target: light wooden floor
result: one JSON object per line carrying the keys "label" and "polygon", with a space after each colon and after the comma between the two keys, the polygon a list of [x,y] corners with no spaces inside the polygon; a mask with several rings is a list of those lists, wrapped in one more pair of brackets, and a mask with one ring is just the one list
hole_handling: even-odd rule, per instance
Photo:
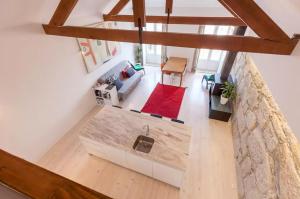
{"label": "light wooden floor", "polygon": [[[200,73],[192,74],[188,73],[185,77],[184,82],[184,86],[188,87],[184,97],[179,119],[184,120],[186,124],[193,128],[190,152],[190,160],[183,187],[180,191],[173,187],[140,174],[118,166],[96,157],[88,155],[82,145],[81,145],[77,136],[79,130],[88,118],[92,117],[100,109],[97,107],[90,113],[58,142],[39,162],[40,165],[48,169],[114,198],[119,199],[176,199],[180,198],[185,199],[237,199],[237,193],[236,176],[234,163],[232,137],[230,124],[208,119],[208,94],[206,89],[201,86],[202,75]],[[141,109],[156,85],[160,80],[160,73],[159,68],[155,68],[149,67],[142,81],[126,101],[121,104],[125,109]],[[169,77],[165,76],[166,83],[171,82]]]}

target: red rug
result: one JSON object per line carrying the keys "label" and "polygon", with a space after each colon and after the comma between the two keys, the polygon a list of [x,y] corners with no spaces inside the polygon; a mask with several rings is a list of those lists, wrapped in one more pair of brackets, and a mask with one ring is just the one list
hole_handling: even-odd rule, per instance
{"label": "red rug", "polygon": [[165,85],[158,83],[156,87],[149,98],[141,111],[147,113],[153,114],[157,114],[165,117],[177,119],[180,109],[183,97],[185,92],[185,88],[166,85]]}

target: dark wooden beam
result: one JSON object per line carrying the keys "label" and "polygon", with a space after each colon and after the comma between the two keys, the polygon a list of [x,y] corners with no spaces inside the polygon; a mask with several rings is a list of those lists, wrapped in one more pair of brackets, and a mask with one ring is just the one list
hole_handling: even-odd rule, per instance
{"label": "dark wooden beam", "polygon": [[[237,53],[239,52],[235,52],[229,51],[231,52],[227,52],[226,57],[225,57],[221,72],[221,76],[220,77],[223,81],[227,81],[231,71],[234,63],[236,59]],[[247,28],[245,27],[237,27],[234,33],[235,35],[244,36]]]}
{"label": "dark wooden beam", "polygon": [[78,1],[79,0],[61,0],[54,14],[49,23],[49,25],[60,26],[64,25],[64,24],[68,18]]}
{"label": "dark wooden beam", "polygon": [[0,149],[0,182],[17,191],[33,199],[73,199],[111,199],[110,197],[106,196],[88,188],[56,174],[24,160],[10,154]]}
{"label": "dark wooden beam", "polygon": [[225,7],[229,9],[229,11],[233,12],[246,24],[259,36],[264,39],[267,39],[277,41],[289,41],[290,39],[288,35],[265,13],[255,2],[254,0],[219,0]]}
{"label": "dark wooden beam", "polygon": [[[148,44],[155,44],[168,46],[172,46],[194,48],[203,48],[224,50],[233,51],[253,52],[275,54],[283,54],[287,55],[291,54],[298,41],[295,39],[284,42],[272,41],[255,37],[227,36],[207,35],[161,32],[152,32],[142,31],[143,43]],[[43,25],[45,32],[50,35],[55,35],[71,37],[105,40],[124,42],[139,43],[139,32],[134,30],[105,29],[97,28],[68,26],[60,27],[51,26],[47,25]]]}
{"label": "dark wooden beam", "polygon": [[145,27],[146,25],[145,8],[145,0],[132,0],[133,7],[133,11],[134,21],[135,27]]}
{"label": "dark wooden beam", "polygon": [[226,4],[221,0],[219,0],[219,3],[221,3],[225,9],[226,8],[232,15],[233,16],[236,18],[239,18],[239,16]]}
{"label": "dark wooden beam", "polygon": [[129,1],[130,0],[119,0],[119,1],[114,7],[108,14],[109,15],[115,15],[119,14],[122,9],[126,6]]}
{"label": "dark wooden beam", "polygon": [[167,14],[171,14],[173,9],[173,0],[166,0],[165,13]]}
{"label": "dark wooden beam", "polygon": [[[237,18],[231,17],[196,17],[176,16],[170,16],[169,20],[169,24],[179,24],[200,25],[221,25],[240,26],[247,26],[244,22]],[[111,21],[128,22],[132,22],[135,20],[134,19],[133,15],[113,15],[115,16],[107,15],[103,15],[103,19],[106,21]],[[167,16],[146,16],[146,22],[149,23],[167,23]]]}
{"label": "dark wooden beam", "polygon": [[300,34],[294,34],[293,37],[295,39],[300,39]]}

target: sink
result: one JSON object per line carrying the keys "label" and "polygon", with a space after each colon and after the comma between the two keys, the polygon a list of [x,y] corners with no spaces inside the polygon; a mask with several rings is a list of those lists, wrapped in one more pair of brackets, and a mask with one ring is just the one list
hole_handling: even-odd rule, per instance
{"label": "sink", "polygon": [[151,150],[154,143],[154,139],[146,136],[140,135],[139,135],[136,140],[133,146],[133,148],[134,150],[146,153],[149,153]]}

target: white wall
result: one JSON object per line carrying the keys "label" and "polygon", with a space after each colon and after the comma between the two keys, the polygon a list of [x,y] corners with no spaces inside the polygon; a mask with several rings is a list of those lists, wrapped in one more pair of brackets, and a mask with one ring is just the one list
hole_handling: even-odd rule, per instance
{"label": "white wall", "polygon": [[[274,97],[288,121],[289,124],[298,138],[300,140],[300,125],[299,121],[300,115],[299,108],[300,90],[299,86],[300,66],[300,43],[291,56],[270,55],[262,54],[251,54],[252,58],[262,74],[270,89]],[[258,0],[256,1],[289,36],[291,36],[295,33],[300,33],[300,24],[298,19],[300,19],[300,4],[298,0],[279,0],[275,2],[271,0]]]}
{"label": "white wall", "polygon": [[[87,74],[83,60],[81,56],[77,42],[74,38],[51,36],[45,35],[41,26],[42,23],[47,23],[58,4],[59,0],[10,0],[1,2],[0,13],[1,13],[0,24],[0,40],[1,44],[0,55],[0,148],[29,160],[34,161],[41,157],[47,150],[88,112],[94,107],[95,103],[91,88],[99,76],[106,71],[112,66],[123,59],[133,59],[131,45],[122,44],[122,50],[123,54],[115,58],[92,73]],[[98,18],[95,7],[94,16],[84,17],[93,20],[86,20],[80,23],[88,23],[97,22]],[[76,12],[85,15],[85,9],[91,10],[91,5],[80,9],[76,8],[74,18],[76,18]],[[104,4],[107,1],[101,0],[96,0]]]}

